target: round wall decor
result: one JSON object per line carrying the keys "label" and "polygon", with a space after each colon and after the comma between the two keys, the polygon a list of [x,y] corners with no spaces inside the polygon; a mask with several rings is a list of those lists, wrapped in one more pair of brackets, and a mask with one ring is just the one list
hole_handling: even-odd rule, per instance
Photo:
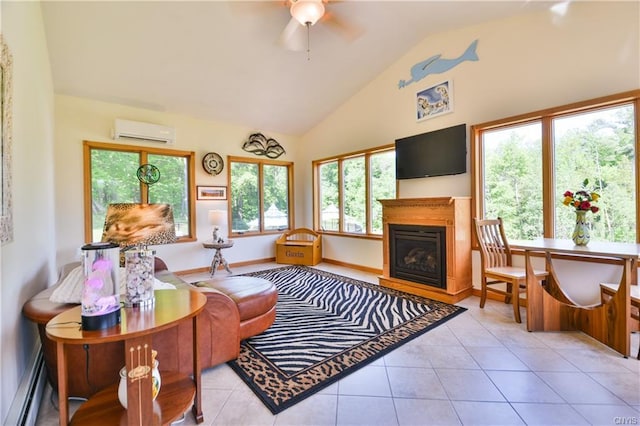
{"label": "round wall decor", "polygon": [[223,170],[224,164],[222,157],[216,153],[211,152],[206,154],[203,158],[202,163],[204,170],[208,173],[214,176],[218,174]]}
{"label": "round wall decor", "polygon": [[137,170],[136,174],[139,181],[145,184],[150,185],[157,183],[160,179],[160,173],[159,169],[155,166],[151,164],[142,164]]}

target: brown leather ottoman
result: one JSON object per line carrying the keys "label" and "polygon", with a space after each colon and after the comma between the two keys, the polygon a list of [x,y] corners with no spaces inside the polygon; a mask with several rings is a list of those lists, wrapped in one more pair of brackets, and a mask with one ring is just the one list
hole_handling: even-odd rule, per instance
{"label": "brown leather ottoman", "polygon": [[233,300],[236,304],[239,312],[240,320],[240,340],[256,335],[264,331],[272,325],[275,319],[278,294],[275,285],[268,280],[256,277],[236,276],[227,277],[198,282],[193,285],[200,287],[205,287],[217,290],[225,294]]}

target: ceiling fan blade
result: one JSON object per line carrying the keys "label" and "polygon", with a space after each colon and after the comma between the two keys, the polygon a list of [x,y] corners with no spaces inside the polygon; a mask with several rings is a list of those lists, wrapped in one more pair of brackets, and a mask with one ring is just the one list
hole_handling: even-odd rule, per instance
{"label": "ceiling fan blade", "polygon": [[306,49],[306,28],[299,23],[295,18],[291,18],[290,20],[280,35],[278,43],[289,50],[296,51],[301,51]]}
{"label": "ceiling fan blade", "polygon": [[329,28],[337,33],[342,37],[351,43],[364,34],[364,29],[357,25],[352,23],[348,23],[342,19],[336,14],[327,10],[321,21],[322,24],[326,24]]}

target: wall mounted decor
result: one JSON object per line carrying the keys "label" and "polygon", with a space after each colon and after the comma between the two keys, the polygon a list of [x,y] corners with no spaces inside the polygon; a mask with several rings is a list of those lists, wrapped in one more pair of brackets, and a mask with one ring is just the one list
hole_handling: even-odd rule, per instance
{"label": "wall mounted decor", "polygon": [[411,79],[407,80],[400,80],[398,84],[398,88],[401,89],[412,83],[416,82],[431,74],[438,74],[443,73],[453,68],[464,61],[478,61],[479,59],[476,52],[478,40],[474,40],[462,55],[457,58],[451,59],[443,59],[441,54],[435,55],[412,66],[411,71]]}
{"label": "wall mounted decor", "polygon": [[0,243],[4,244],[13,241],[12,193],[12,57],[8,47],[0,33],[0,142],[2,157],[0,176],[1,180],[0,221]]}
{"label": "wall mounted decor", "polygon": [[197,186],[197,200],[227,200],[227,186]]}
{"label": "wall mounted decor", "polygon": [[265,156],[272,159],[278,158],[280,156],[285,153],[285,149],[274,139],[265,137],[262,133],[254,133],[249,136],[248,140],[244,142],[242,149],[253,154],[261,156]]}
{"label": "wall mounted decor", "polygon": [[203,167],[206,172],[214,176],[218,175],[222,171],[224,167],[224,162],[222,158],[219,154],[213,152],[209,152],[203,157],[202,164]]}
{"label": "wall mounted decor", "polygon": [[156,183],[160,180],[161,176],[160,170],[154,165],[150,164],[143,164],[137,169],[136,174],[139,181],[147,187],[147,202],[150,196],[150,187]]}
{"label": "wall mounted decor", "polygon": [[155,165],[149,164],[143,164],[137,169],[136,174],[137,177],[140,182],[149,186],[155,184],[160,180],[161,174],[159,170]]}
{"label": "wall mounted decor", "polygon": [[453,111],[453,87],[451,79],[434,85],[416,93],[416,112],[417,120],[420,121],[438,116]]}

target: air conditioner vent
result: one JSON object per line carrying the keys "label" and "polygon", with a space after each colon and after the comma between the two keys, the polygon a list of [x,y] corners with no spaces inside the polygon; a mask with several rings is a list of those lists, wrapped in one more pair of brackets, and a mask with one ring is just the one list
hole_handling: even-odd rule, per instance
{"label": "air conditioner vent", "polygon": [[133,139],[145,141],[150,141],[168,144],[173,144],[175,141],[175,129],[171,127],[149,123],[133,121],[121,119],[116,119],[114,124],[113,139]]}

